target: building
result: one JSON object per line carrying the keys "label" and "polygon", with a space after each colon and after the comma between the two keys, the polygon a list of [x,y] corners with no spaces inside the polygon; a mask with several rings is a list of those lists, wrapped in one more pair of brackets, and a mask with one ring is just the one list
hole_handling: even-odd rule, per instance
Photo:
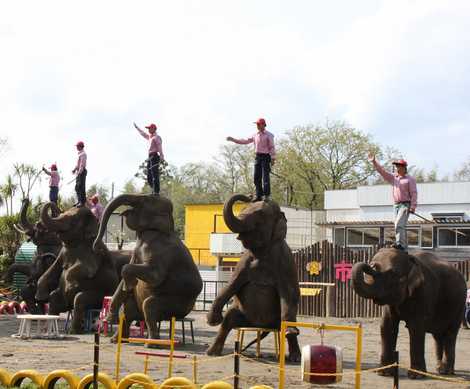
{"label": "building", "polygon": [[[418,184],[418,205],[416,213],[427,220],[414,215],[410,215],[408,230],[408,241],[410,249],[420,249],[433,250],[454,258],[463,257],[468,258],[470,254],[470,182],[441,182]],[[393,243],[394,237],[392,189],[390,185],[378,185],[374,186],[361,186],[356,189],[325,191],[325,202],[326,222],[322,224],[327,227],[327,238],[339,245],[345,245],[351,248]]]}
{"label": "building", "polygon": [[[234,266],[238,260],[243,250],[241,242],[236,239],[237,235],[232,233],[225,224],[223,218],[223,203],[214,204],[189,204],[185,206],[185,244],[190,250],[196,263],[201,267],[215,268],[224,267],[229,268]],[[307,209],[288,207],[281,207],[287,219],[288,229],[286,240],[293,250],[304,247],[325,238],[323,233],[324,229],[317,225],[324,221],[324,211],[311,211]],[[246,205],[242,203],[235,203],[234,208],[235,215],[239,213]]]}

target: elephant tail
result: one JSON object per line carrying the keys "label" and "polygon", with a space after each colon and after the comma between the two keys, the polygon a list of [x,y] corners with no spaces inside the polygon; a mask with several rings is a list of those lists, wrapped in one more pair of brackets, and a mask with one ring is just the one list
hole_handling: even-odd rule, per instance
{"label": "elephant tail", "polygon": [[[245,351],[251,346],[257,342],[257,340],[256,338],[250,342],[247,346],[245,346],[241,352],[243,352]],[[269,335],[269,332],[267,331],[263,331],[261,334],[260,338],[260,342],[262,340]]]}

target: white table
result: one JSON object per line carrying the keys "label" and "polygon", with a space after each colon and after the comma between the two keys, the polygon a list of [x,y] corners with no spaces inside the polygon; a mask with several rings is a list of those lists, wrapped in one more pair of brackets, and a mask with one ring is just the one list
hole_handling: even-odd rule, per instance
{"label": "white table", "polygon": [[[22,315],[18,315],[16,316],[20,321],[19,333],[11,336],[24,339],[33,338],[44,338],[53,339],[62,337],[59,332],[58,319],[61,317],[57,315],[39,315],[26,314]],[[33,320],[37,322],[36,328],[36,332],[32,331],[32,324]]]}

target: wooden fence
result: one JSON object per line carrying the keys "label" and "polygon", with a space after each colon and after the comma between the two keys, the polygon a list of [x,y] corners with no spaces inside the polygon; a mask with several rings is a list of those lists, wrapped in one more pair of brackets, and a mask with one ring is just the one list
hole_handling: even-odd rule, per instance
{"label": "wooden fence", "polygon": [[[369,262],[377,251],[377,247],[354,249],[337,246],[327,241],[323,241],[295,252],[294,257],[297,266],[299,282],[313,282],[332,283],[336,285],[330,288],[324,287],[321,293],[317,296],[302,296],[298,314],[303,315],[326,317],[328,312],[330,316],[339,317],[361,317],[365,318],[381,316],[382,308],[370,300],[359,297],[352,288],[352,281],[346,276],[351,265],[357,262]],[[452,262],[454,266],[460,270],[468,283],[470,272],[470,259]],[[306,267],[313,262],[319,262],[320,270],[318,275],[312,275]],[[337,269],[339,277],[336,277]]]}

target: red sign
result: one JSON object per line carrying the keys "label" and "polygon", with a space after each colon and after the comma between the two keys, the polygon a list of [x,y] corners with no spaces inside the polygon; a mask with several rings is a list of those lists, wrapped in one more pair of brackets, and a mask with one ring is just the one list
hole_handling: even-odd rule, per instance
{"label": "red sign", "polygon": [[346,263],[343,259],[343,261],[339,263],[334,265],[335,269],[335,278],[336,280],[340,280],[342,282],[347,282],[350,278],[351,280],[352,272],[352,264],[350,263]]}

